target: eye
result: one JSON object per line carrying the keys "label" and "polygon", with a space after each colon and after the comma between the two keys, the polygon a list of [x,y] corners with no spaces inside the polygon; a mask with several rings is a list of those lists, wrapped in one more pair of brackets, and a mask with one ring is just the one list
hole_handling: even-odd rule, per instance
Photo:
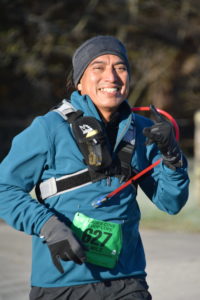
{"label": "eye", "polygon": [[103,69],[103,67],[97,66],[96,66],[92,69],[96,69],[99,70]]}
{"label": "eye", "polygon": [[94,70],[100,71],[104,69],[105,68],[101,65],[94,65],[93,67],[93,71]]}
{"label": "eye", "polygon": [[122,71],[127,71],[127,69],[125,65],[118,65],[114,68],[117,70]]}

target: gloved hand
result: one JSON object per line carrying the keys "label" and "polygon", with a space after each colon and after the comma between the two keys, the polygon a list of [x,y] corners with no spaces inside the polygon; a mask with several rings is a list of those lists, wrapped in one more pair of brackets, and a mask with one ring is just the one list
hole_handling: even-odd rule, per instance
{"label": "gloved hand", "polygon": [[153,105],[152,106],[151,104],[150,109],[153,114],[155,121],[153,126],[146,128],[143,129],[143,133],[147,138],[147,140],[146,144],[149,145],[153,143],[156,143],[163,156],[163,162],[170,168],[175,170],[177,166],[178,167],[182,167],[182,155],[174,134],[173,125],[164,118],[156,109]]}
{"label": "gloved hand", "polygon": [[57,218],[56,216],[52,216],[44,225],[41,230],[41,237],[44,237],[45,241],[47,244],[51,254],[52,260],[57,269],[62,273],[64,273],[64,270],[61,264],[60,259],[66,261],[71,260],[78,264],[82,264],[86,259],[86,257],[83,248],[75,237],[71,229]]}

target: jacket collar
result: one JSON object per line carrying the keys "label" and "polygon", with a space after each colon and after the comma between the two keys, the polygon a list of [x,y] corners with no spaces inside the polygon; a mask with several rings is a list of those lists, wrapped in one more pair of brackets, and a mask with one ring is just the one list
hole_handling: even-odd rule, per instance
{"label": "jacket collar", "polygon": [[[76,91],[72,93],[71,98],[71,103],[74,107],[83,111],[84,113],[84,115],[92,116],[96,118],[101,121],[102,121],[101,116],[100,116],[96,107],[91,99],[88,95],[82,95],[77,91]],[[131,114],[132,113],[129,105],[127,100],[126,100],[120,105],[118,110],[120,114],[119,115],[120,121],[126,120]]]}
{"label": "jacket collar", "polygon": [[[78,91],[74,91],[76,92],[73,92],[70,99],[71,103],[75,108],[80,110],[83,111],[84,115],[86,116],[90,116],[94,117],[102,123],[103,123],[103,121],[90,97],[86,95],[81,95]],[[117,140],[115,148],[116,148],[119,143],[127,132],[131,124],[133,114],[127,100],[125,100],[119,107],[118,112],[119,110],[119,128],[117,136]]]}

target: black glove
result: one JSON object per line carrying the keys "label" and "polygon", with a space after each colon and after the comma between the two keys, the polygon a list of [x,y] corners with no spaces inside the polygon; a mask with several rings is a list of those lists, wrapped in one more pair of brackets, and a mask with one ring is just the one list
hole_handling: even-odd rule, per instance
{"label": "black glove", "polygon": [[177,166],[178,167],[182,167],[182,155],[174,134],[173,125],[164,118],[156,109],[153,105],[152,106],[151,104],[150,109],[153,114],[155,121],[153,126],[146,128],[143,129],[143,134],[147,137],[147,141],[146,144],[149,145],[153,143],[156,143],[163,156],[163,162],[170,168],[175,170]]}
{"label": "black glove", "polygon": [[53,216],[45,223],[41,230],[41,237],[44,237],[45,241],[47,244],[51,254],[52,260],[57,269],[62,273],[64,273],[64,270],[61,264],[60,259],[66,261],[71,260],[78,264],[82,264],[86,259],[84,251],[82,247],[75,237],[71,229],[57,218],[56,216]]}

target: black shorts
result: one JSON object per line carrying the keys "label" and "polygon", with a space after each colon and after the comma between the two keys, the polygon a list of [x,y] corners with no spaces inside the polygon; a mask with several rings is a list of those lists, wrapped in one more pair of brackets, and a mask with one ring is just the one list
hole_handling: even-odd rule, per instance
{"label": "black shorts", "polygon": [[67,287],[45,288],[32,286],[30,294],[30,300],[151,300],[152,298],[148,290],[148,286],[144,277],[135,277],[129,278],[124,278],[113,280],[104,281],[102,282],[83,285],[79,285]]}

